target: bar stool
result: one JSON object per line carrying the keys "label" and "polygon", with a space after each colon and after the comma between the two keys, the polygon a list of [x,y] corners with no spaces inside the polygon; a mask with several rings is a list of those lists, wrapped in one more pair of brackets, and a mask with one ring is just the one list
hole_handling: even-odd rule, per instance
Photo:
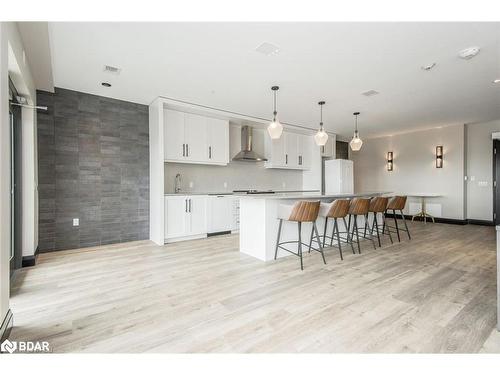
{"label": "bar stool", "polygon": [[[293,206],[281,205],[280,204],[278,216],[279,220],[279,225],[276,243],[275,255],[274,258],[276,261],[278,250],[279,248],[297,256],[300,258],[301,270],[303,270],[303,266],[302,245],[307,246],[309,245],[302,243],[301,235],[302,223],[307,222],[312,223],[311,238],[312,239],[315,233],[319,249],[312,249],[319,252],[320,252],[322,256],[324,264],[326,264],[326,262],[323,251],[317,228],[315,223],[319,213],[320,205],[320,201],[298,201]],[[298,241],[290,241],[280,242],[281,231],[283,222],[284,221],[297,222],[298,226]],[[282,246],[289,243],[297,243],[298,247],[297,253],[294,252]]]}
{"label": "bar stool", "polygon": [[[396,234],[397,232],[398,242],[400,242],[400,235],[399,230],[407,232],[409,240],[411,240],[411,236],[402,210],[403,210],[406,204],[407,198],[406,196],[394,196],[388,204],[386,212],[392,209],[393,213],[393,216],[395,224],[395,227],[390,226],[384,222],[383,231],[384,233],[386,225],[390,233],[391,229],[395,229]],[[400,211],[399,212],[404,224],[405,229],[400,229],[398,225],[397,216],[396,211]]]}
{"label": "bar stool", "polygon": [[[330,246],[333,246],[333,242],[336,238],[340,257],[343,261],[343,257],[341,244],[341,240],[351,244],[353,254],[355,254],[354,246],[349,239],[349,231],[345,217],[348,215],[350,201],[346,199],[338,199],[330,204],[322,204],[320,208],[320,216],[324,217],[325,223],[324,222],[323,241],[323,248],[325,247],[326,239],[330,238]],[[334,221],[331,237],[327,235],[328,219],[333,219]],[[338,224],[338,219],[342,219],[347,232],[340,232]],[[341,238],[341,233],[346,233],[346,237],[345,240]],[[312,237],[311,242],[312,244]]]}
{"label": "bar stool", "polygon": [[[370,229],[368,221],[366,218],[368,214],[370,205],[370,199],[364,198],[355,198],[350,201],[348,225],[349,231],[351,224],[351,220],[353,221],[353,225],[352,232],[350,236],[351,241],[357,243],[358,253],[361,254],[361,251],[359,239],[359,233],[357,219],[359,215],[365,217],[365,230],[367,227],[370,234]],[[366,237],[366,229],[363,238],[371,240],[373,246],[376,250],[376,246],[372,236]],[[354,233],[356,236],[356,240],[354,240]]]}
{"label": "bar stool", "polygon": [[[372,235],[374,230],[376,231],[378,242],[379,247],[381,247],[380,235],[379,226],[377,218],[377,214],[382,214],[382,219],[384,226],[386,220],[385,213],[387,209],[389,201],[389,198],[385,197],[376,197],[371,200],[369,210],[370,213],[373,213],[373,220],[372,224],[371,233]],[[393,243],[392,235],[389,230],[388,233],[391,243]],[[382,229],[382,234],[385,234],[383,230]],[[367,219],[368,221],[368,216]]]}

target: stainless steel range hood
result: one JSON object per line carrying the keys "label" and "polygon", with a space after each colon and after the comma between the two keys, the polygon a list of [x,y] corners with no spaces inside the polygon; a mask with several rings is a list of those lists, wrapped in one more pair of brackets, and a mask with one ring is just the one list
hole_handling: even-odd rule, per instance
{"label": "stainless steel range hood", "polygon": [[252,162],[267,161],[267,159],[253,151],[252,150],[252,137],[253,129],[248,126],[242,126],[241,131],[241,144],[242,150],[231,160],[236,161],[248,161]]}

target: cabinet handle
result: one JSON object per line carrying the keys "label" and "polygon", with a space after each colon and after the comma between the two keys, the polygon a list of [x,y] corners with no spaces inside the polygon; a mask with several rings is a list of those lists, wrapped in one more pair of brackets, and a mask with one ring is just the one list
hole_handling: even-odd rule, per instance
{"label": "cabinet handle", "polygon": [[186,144],[186,156],[189,156],[189,144]]}
{"label": "cabinet handle", "polygon": [[298,163],[300,165],[302,165],[302,157],[300,154],[298,157],[298,160],[299,158]]}
{"label": "cabinet handle", "polygon": [[210,145],[209,147],[209,157],[211,160],[212,156],[212,149]]}
{"label": "cabinet handle", "polygon": [[185,144],[183,144],[182,147],[183,148],[182,155],[183,157],[187,156],[185,154]]}
{"label": "cabinet handle", "polygon": [[191,212],[191,199],[189,199],[189,212]]}
{"label": "cabinet handle", "polygon": [[187,201],[189,200],[185,199],[185,211],[187,214],[188,210],[188,202]]}
{"label": "cabinet handle", "polygon": [[285,157],[285,164],[288,164],[288,154],[286,154]]}

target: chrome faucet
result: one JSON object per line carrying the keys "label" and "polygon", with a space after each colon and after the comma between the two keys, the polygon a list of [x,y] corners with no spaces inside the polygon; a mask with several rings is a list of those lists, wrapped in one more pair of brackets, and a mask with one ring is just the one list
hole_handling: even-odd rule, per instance
{"label": "chrome faucet", "polygon": [[177,173],[175,177],[175,184],[174,189],[175,193],[179,193],[181,190],[181,186],[182,182],[180,173]]}

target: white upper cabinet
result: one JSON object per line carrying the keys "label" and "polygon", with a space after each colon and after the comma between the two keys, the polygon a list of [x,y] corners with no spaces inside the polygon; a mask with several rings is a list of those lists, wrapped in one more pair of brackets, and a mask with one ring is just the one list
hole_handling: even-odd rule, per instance
{"label": "white upper cabinet", "polygon": [[321,146],[321,156],[324,157],[331,158],[335,158],[335,154],[336,136],[335,134],[328,133],[328,140],[325,146]]}
{"label": "white upper cabinet", "polygon": [[269,160],[265,163],[266,168],[295,169],[302,170],[309,169],[310,161],[310,146],[311,138],[310,136],[284,131],[279,140],[271,140],[270,137],[266,137],[266,158]]}
{"label": "white upper cabinet", "polygon": [[229,162],[229,122],[226,120],[222,120],[199,115],[181,112],[167,109],[164,116],[164,160],[171,162],[191,163],[196,164],[206,164],[227,165]]}
{"label": "white upper cabinet", "polygon": [[207,129],[208,141],[207,146],[208,146],[206,151],[208,156],[209,161],[219,164],[225,164],[229,163],[229,129],[227,121],[213,118],[207,118]]}

